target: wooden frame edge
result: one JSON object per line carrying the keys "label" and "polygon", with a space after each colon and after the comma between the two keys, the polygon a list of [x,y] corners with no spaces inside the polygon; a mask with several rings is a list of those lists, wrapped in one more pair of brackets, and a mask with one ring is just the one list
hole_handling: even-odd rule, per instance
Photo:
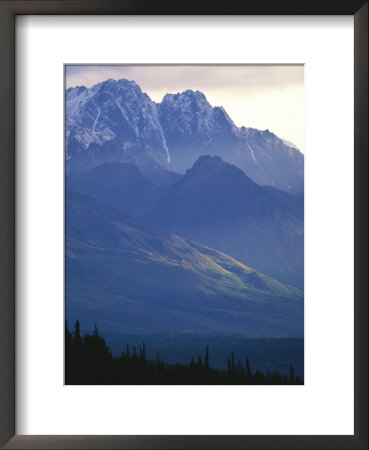
{"label": "wooden frame edge", "polygon": [[[249,0],[245,2],[230,0],[227,4],[223,0],[198,2],[194,0],[178,3],[176,7],[168,0],[157,0],[154,4],[144,0],[49,0],[37,1],[10,0],[0,2],[0,95],[2,107],[0,111],[0,266],[0,356],[0,445],[7,449],[55,449],[59,448],[92,449],[96,448],[127,449],[272,449],[368,449],[368,252],[368,40],[368,2],[364,0],[295,0]],[[361,238],[355,240],[355,436],[45,436],[15,436],[15,231],[15,38],[15,15],[20,14],[112,14],[124,14],[303,14],[354,14],[355,27],[355,236]]]}
{"label": "wooden frame edge", "polygon": [[1,100],[0,117],[0,263],[0,375],[0,445],[15,433],[15,127],[15,94],[14,79],[15,67],[14,15],[0,3],[0,96]]}

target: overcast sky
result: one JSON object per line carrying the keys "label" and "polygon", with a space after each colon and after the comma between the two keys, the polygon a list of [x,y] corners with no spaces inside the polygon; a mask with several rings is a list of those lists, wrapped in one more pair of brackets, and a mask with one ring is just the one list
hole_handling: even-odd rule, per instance
{"label": "overcast sky", "polygon": [[119,79],[124,78],[135,81],[154,101],[160,102],[165,94],[181,92],[187,89],[199,90],[203,92],[212,106],[223,106],[236,125],[257,128],[263,130],[268,129],[280,137],[294,143],[304,153],[304,123],[305,119],[304,108],[304,70],[302,65],[232,65],[197,65],[181,66],[159,65],[152,66],[148,65],[118,65],[114,66],[102,65],[75,66],[69,65],[66,69],[66,88],[81,85],[89,87],[108,78]]}

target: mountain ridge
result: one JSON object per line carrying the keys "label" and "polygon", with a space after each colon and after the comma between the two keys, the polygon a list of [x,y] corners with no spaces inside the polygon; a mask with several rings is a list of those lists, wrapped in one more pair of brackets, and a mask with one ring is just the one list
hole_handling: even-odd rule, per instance
{"label": "mountain ridge", "polygon": [[[128,146],[139,147],[147,152],[147,157],[154,157],[159,165],[166,169],[184,173],[202,154],[220,155],[225,161],[238,167],[257,183],[276,187],[291,193],[303,194],[304,155],[292,144],[279,138],[268,130],[263,131],[250,128],[236,126],[223,107],[212,107],[202,92],[189,90],[176,94],[166,94],[160,103],[153,102],[147,94],[143,93],[137,83],[123,79],[117,81],[110,79],[89,88],[82,87],[70,88],[66,91],[66,115],[86,129],[90,129],[93,136],[91,152],[89,157],[83,142],[80,147],[74,142],[74,151],[67,151],[69,156],[68,169],[73,170],[73,159],[77,153],[85,152],[89,165],[95,164],[93,154],[97,151],[104,162],[111,162],[111,146],[121,147]],[[106,156],[104,161],[103,154],[96,146],[101,147],[94,133],[101,133],[100,139],[104,136],[104,145]],[[127,162],[117,149],[114,154],[115,161]]]}
{"label": "mountain ridge", "polygon": [[218,156],[201,156],[191,169],[181,178],[167,189],[163,189],[143,212],[141,218],[147,223],[219,250],[280,281],[303,288],[303,241],[304,237],[303,212],[303,200],[269,187],[265,188],[256,184],[240,169],[223,161]]}
{"label": "mountain ridge", "polygon": [[121,332],[219,332],[236,331],[265,336],[303,336],[303,292],[291,286],[287,286],[269,278],[220,252],[142,223],[115,209],[99,204],[86,196],[69,191],[66,197],[66,294],[68,299],[66,315],[69,321],[73,321],[78,317],[88,325],[98,321],[104,328],[107,323],[109,329]]}

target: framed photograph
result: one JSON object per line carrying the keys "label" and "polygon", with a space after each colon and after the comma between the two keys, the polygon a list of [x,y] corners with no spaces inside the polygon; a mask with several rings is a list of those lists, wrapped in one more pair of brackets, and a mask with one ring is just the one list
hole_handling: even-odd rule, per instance
{"label": "framed photograph", "polygon": [[368,133],[367,129],[368,5],[363,0],[338,2],[249,2],[185,4],[108,2],[8,1],[0,2],[1,38],[1,209],[2,225],[0,437],[3,448],[368,448],[368,364],[367,355]]}
{"label": "framed photograph", "polygon": [[[304,382],[303,308],[304,268],[304,155],[292,141],[304,147],[304,67],[300,65],[66,65],[65,202],[66,208],[65,311],[66,321],[65,384],[220,385],[298,385]],[[260,128],[237,126],[231,115],[240,123],[260,120]],[[282,139],[265,127],[276,129],[291,140]]]}

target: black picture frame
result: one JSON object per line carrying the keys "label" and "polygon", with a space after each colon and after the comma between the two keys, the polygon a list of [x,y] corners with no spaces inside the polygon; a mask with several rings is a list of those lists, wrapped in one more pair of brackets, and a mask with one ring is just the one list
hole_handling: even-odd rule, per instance
{"label": "black picture frame", "polygon": [[[170,0],[52,0],[33,1],[11,0],[0,2],[0,213],[0,445],[8,449],[96,449],[327,449],[368,449],[368,124],[368,1],[360,0],[179,0],[175,2]],[[21,14],[122,14],[126,15],[137,14],[156,15],[160,14],[263,15],[338,15],[345,14],[354,16],[354,41],[355,87],[354,92],[355,136],[355,197],[354,201],[355,215],[355,250],[354,315],[355,325],[354,348],[354,435],[340,436],[144,436],[15,436],[15,296],[16,290],[15,267],[15,210],[15,94],[15,16]]]}

